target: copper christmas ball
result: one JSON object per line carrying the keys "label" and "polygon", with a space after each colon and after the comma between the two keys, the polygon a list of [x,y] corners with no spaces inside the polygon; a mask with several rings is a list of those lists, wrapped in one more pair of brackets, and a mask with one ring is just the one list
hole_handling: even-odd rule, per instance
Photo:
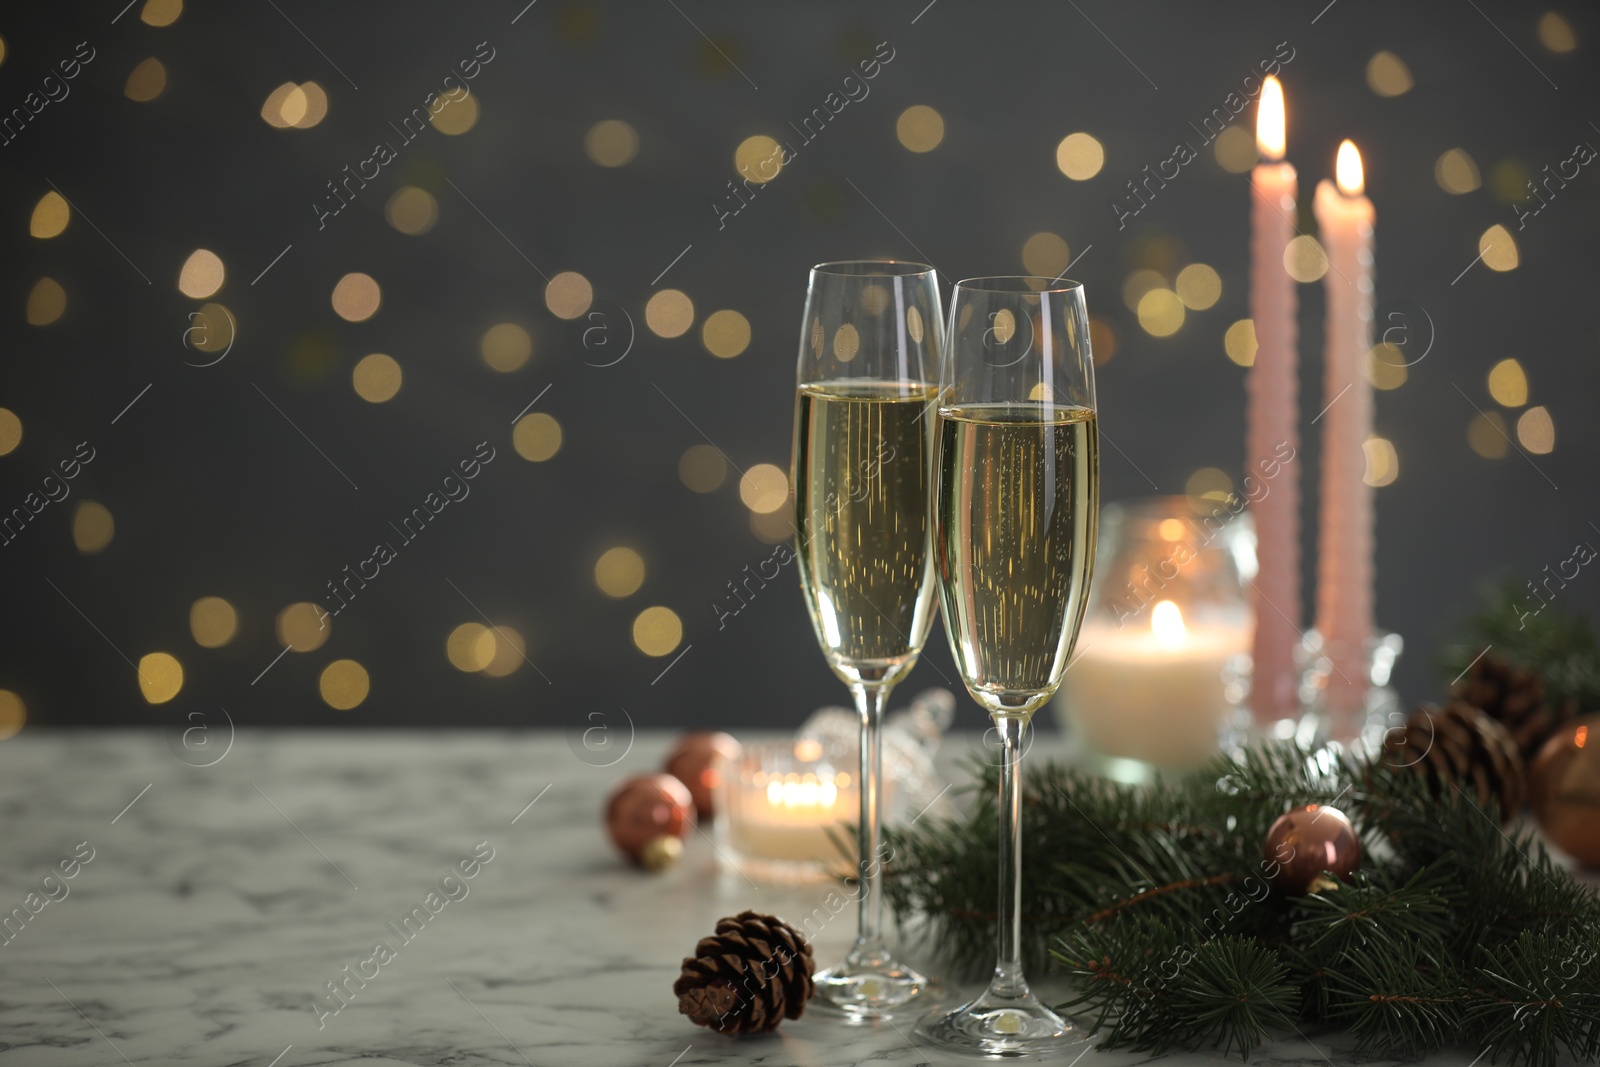
{"label": "copper christmas ball", "polygon": [[666,772],[677,778],[689,789],[700,821],[709,822],[714,816],[714,791],[717,784],[716,762],[719,756],[726,759],[737,759],[742,749],[738,741],[728,734],[719,732],[695,732],[683,735],[676,741],[664,765]]}
{"label": "copper christmas ball", "polygon": [[1530,789],[1533,808],[1538,823],[1551,842],[1586,866],[1600,868],[1600,715],[1590,715],[1569,722],[1544,743],[1534,761],[1530,773]]}
{"label": "copper christmas ball", "polygon": [[1359,838],[1347,816],[1338,809],[1326,805],[1308,804],[1295,808],[1279,817],[1269,828],[1265,841],[1263,875],[1270,884],[1288,895],[1297,896],[1307,893],[1323,872],[1327,871],[1342,879],[1351,877],[1361,865],[1361,848]]}
{"label": "copper christmas ball", "polygon": [[682,839],[693,820],[693,801],[686,787],[672,775],[654,774],[627,779],[613,789],[605,809],[606,826],[613,842],[631,861],[643,864],[644,849],[654,840],[666,836]]}

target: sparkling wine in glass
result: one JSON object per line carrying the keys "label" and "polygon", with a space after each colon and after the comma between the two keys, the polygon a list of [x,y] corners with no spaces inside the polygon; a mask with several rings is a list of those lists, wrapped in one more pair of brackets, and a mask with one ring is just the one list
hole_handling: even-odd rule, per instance
{"label": "sparkling wine in glass", "polygon": [[943,325],[935,272],[927,265],[892,261],[853,261],[822,264],[812,269],[800,344],[792,464],[798,570],[816,634],[830,668],[850,688],[860,717],[859,926],[855,946],[843,962],[815,976],[819,1002],[858,1020],[891,1015],[928,991],[928,979],[895,960],[883,940],[880,838],[882,721],[890,690],[914,668],[935,613],[932,555],[931,486],[939,351]]}
{"label": "sparkling wine in glass", "polygon": [[917,1033],[935,1042],[984,1055],[1026,1055],[1055,1050],[1082,1036],[1031,993],[1021,966],[1020,760],[1023,734],[1033,713],[1053,696],[1066,669],[1088,600],[1098,508],[1098,443],[1092,361],[1082,288],[1075,282],[1037,278],[978,278],[956,284],[938,400],[939,445],[933,494],[937,570],[945,623],[955,659],[969,693],[993,718],[1003,744],[1000,787],[998,957],[991,984],[981,996],[953,1012],[926,1017]]}

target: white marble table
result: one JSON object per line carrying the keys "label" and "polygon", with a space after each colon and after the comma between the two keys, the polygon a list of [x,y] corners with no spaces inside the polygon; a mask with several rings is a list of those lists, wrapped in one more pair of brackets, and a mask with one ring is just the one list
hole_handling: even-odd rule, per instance
{"label": "white marble table", "polygon": [[[911,1044],[909,1027],[848,1028],[813,1013],[766,1038],[734,1040],[694,1027],[678,1014],[670,988],[682,958],[719,917],[748,907],[804,915],[825,889],[759,889],[719,867],[709,839],[694,838],[677,868],[656,877],[623,866],[600,831],[599,808],[612,781],[657,768],[667,737],[643,735],[614,767],[561,734],[240,733],[229,750],[189,750],[156,733],[22,736],[0,744],[0,916],[22,907],[28,919],[0,948],[0,1067],[94,1064],[305,1065],[571,1064],[658,1067],[721,1063],[848,1066],[970,1062]],[[445,882],[437,911],[389,961],[363,965],[377,942],[401,943],[391,929],[464,857],[475,877]],[[1251,1063],[1313,1066],[1352,1061],[1321,1041],[1268,1045]],[[820,932],[815,948],[822,962],[841,956],[853,932],[847,913]],[[325,985],[348,968],[377,976],[347,983],[350,1004],[334,1015]],[[1102,1054],[1086,1046],[1081,1067],[1141,1062],[1144,1057]],[[1213,1054],[1169,1056],[1172,1067],[1231,1062]],[[75,877],[43,882],[65,860]]]}

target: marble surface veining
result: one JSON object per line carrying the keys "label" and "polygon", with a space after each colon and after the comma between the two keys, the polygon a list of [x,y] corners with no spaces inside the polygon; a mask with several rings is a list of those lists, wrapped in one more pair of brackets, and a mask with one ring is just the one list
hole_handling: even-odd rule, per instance
{"label": "marble surface veining", "polygon": [[[0,1067],[117,1064],[309,1066],[314,1065],[579,1064],[600,1067],[677,1067],[729,1063],[839,1067],[973,1062],[912,1043],[910,1024],[848,1027],[813,1012],[768,1037],[734,1040],[694,1026],[677,1013],[671,986],[682,958],[721,916],[749,907],[801,916],[821,902],[827,887],[758,888],[720,866],[710,839],[693,835],[679,865],[657,876],[621,864],[599,826],[602,797],[619,777],[656,770],[669,738],[642,734],[614,766],[563,734],[239,733],[228,750],[220,728],[204,746],[150,733],[20,736],[0,746],[0,916],[12,916],[8,940],[0,940]],[[1267,1045],[1250,1062],[1298,1067],[1353,1062],[1321,1039]],[[853,934],[854,912],[846,910],[815,937],[819,966],[843,956]],[[1147,1057],[1099,1053],[1086,1044],[1061,1060],[1086,1067],[1143,1063]],[[1215,1053],[1168,1056],[1171,1067],[1228,1063]],[[343,981],[344,1007],[327,992],[332,981]],[[1465,1066],[1469,1058],[1447,1054],[1436,1063]]]}

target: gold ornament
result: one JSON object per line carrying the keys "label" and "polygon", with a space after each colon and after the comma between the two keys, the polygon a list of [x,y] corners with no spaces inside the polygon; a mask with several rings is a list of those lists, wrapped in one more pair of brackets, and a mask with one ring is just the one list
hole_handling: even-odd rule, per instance
{"label": "gold ornament", "polygon": [[683,842],[678,836],[660,835],[650,840],[640,852],[639,863],[649,871],[661,871],[675,864],[683,853]]}
{"label": "gold ornament", "polygon": [[1534,761],[1530,776],[1530,789],[1534,813],[1541,828],[1550,841],[1586,866],[1600,868],[1600,715],[1589,715],[1567,723],[1545,742]]}

